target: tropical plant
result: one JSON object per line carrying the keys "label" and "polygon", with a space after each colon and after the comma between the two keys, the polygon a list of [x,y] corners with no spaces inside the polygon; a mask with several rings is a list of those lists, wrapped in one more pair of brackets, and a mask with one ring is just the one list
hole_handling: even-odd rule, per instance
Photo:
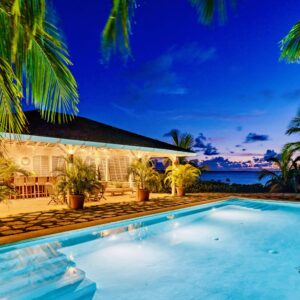
{"label": "tropical plant", "polygon": [[66,121],[77,112],[78,95],[76,82],[68,67],[71,65],[67,48],[60,31],[57,27],[53,11],[47,4],[45,0],[0,0],[0,115],[0,132],[21,133],[26,125],[26,118],[24,114],[22,105],[24,102],[32,105],[39,109],[42,117],[51,122],[56,120],[56,112],[62,113],[62,118],[59,114],[57,121]]}
{"label": "tropical plant", "polygon": [[65,159],[64,167],[56,169],[58,181],[58,188],[60,192],[65,193],[69,193],[72,195],[81,195],[85,196],[87,193],[91,193],[96,189],[101,189],[101,183],[97,180],[96,175],[96,170],[88,164],[78,157],[69,157]]}
{"label": "tropical plant", "polygon": [[[102,46],[104,57],[104,59],[109,60],[112,53],[117,52],[121,53],[126,60],[131,54],[130,39],[132,18],[133,18],[137,0],[112,0],[112,7],[107,21],[102,34]],[[204,24],[208,24],[212,22],[215,16],[217,15],[222,23],[225,21],[227,13],[227,7],[229,6],[234,9],[236,5],[237,0],[188,0],[190,3],[196,10],[199,17],[199,21]]]}
{"label": "tropical plant", "polygon": [[189,164],[177,164],[179,165],[174,165],[167,167],[166,171],[166,175],[165,182],[170,184],[171,186],[175,186],[181,188],[186,188],[192,185],[194,182],[198,180],[199,176],[201,175],[201,171],[197,168]]}
{"label": "tropical plant", "polygon": [[134,159],[129,168],[129,172],[133,175],[135,183],[136,183],[138,188],[147,190],[151,191],[155,189],[158,189],[160,185],[160,177],[158,172],[154,169],[154,165],[152,161],[148,158],[147,157],[143,157],[143,158]]}
{"label": "tropical plant", "polygon": [[10,159],[9,159],[2,155],[0,155],[0,202],[5,200],[8,199],[11,194],[15,194],[16,193],[12,184],[11,179],[14,176],[19,175],[23,175],[27,176],[28,172],[25,170],[21,168]]}
{"label": "tropical plant", "polygon": [[264,169],[262,169],[259,175],[259,180],[265,178],[269,178],[265,185],[272,192],[298,192],[300,180],[300,170],[299,165],[300,157],[292,158],[293,153],[286,151],[281,154],[279,158],[277,157],[270,158],[269,161],[273,163],[279,170],[275,171]]}

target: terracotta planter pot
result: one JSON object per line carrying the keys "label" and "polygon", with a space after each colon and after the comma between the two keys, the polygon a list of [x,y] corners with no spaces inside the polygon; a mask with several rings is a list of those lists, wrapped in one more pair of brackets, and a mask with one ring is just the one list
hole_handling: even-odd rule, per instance
{"label": "terracotta planter pot", "polygon": [[83,209],[84,205],[84,195],[69,195],[69,207],[72,209]]}
{"label": "terracotta planter pot", "polygon": [[185,188],[180,187],[176,187],[177,195],[183,197],[181,196],[185,196]]}
{"label": "terracotta planter pot", "polygon": [[137,200],[140,201],[147,201],[149,200],[149,196],[150,194],[148,190],[144,189],[138,189],[137,192]]}

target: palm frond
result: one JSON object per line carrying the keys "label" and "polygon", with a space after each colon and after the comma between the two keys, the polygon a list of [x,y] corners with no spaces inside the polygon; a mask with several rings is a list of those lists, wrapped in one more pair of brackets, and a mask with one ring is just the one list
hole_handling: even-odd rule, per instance
{"label": "palm frond", "polygon": [[13,132],[20,133],[25,125],[26,123],[26,119],[22,109],[21,103],[22,93],[22,89],[21,85],[19,81],[16,77],[10,64],[0,57],[0,132]]}
{"label": "palm frond", "polygon": [[282,152],[283,154],[288,153],[290,154],[288,155],[291,155],[295,153],[295,152],[300,150],[300,142],[291,142],[293,143],[288,143],[284,145]]}
{"label": "palm frond", "polygon": [[289,127],[287,131],[286,130],[286,134],[291,135],[291,134],[300,133],[300,117],[299,115],[292,119],[292,120],[289,125]]}
{"label": "palm frond", "polygon": [[[108,19],[102,32],[101,44],[102,48],[103,58],[106,62],[110,60],[112,53],[119,52],[126,60],[131,54],[130,40],[131,28],[131,21],[133,17],[136,6],[136,0],[112,0],[112,7]],[[224,23],[227,17],[228,7],[235,9],[237,0],[188,0],[195,9],[196,9],[199,16],[199,20],[204,24],[208,24],[212,22],[215,16],[217,15],[222,24]]]}
{"label": "palm frond", "polygon": [[229,6],[233,9],[235,9],[236,5],[236,0],[230,0],[232,1],[224,0],[189,0],[191,4],[197,11],[199,18],[200,22],[204,24],[209,24],[213,21],[216,16],[218,17],[221,23],[225,22],[227,18],[227,14],[228,6]]}
{"label": "palm frond", "polygon": [[63,117],[57,121],[67,121],[66,114],[74,115],[77,111],[78,97],[76,81],[68,68],[71,64],[66,46],[63,41],[61,33],[56,26],[56,22],[49,8],[46,8],[46,0],[1,0],[0,5],[0,55],[1,59],[0,66],[0,97],[1,101],[0,106],[0,116],[1,130],[16,133],[20,133],[23,131],[26,121],[22,108],[21,101],[26,98],[27,103],[32,104],[41,111],[42,117],[49,121],[55,121],[56,112],[61,112]]}
{"label": "palm frond", "polygon": [[119,52],[126,60],[131,53],[130,45],[130,41],[129,37],[131,33],[131,18],[133,17],[135,6],[135,0],[113,0],[112,4],[112,8],[108,19],[102,33],[102,38],[101,42],[102,46],[103,58],[106,62],[110,59],[112,52]]}
{"label": "palm frond", "polygon": [[267,169],[262,169],[259,174],[258,177],[259,180],[261,180],[266,177],[268,177],[277,178],[278,176],[275,172]]}
{"label": "palm frond", "polygon": [[281,52],[280,59],[284,60],[287,62],[292,63],[299,62],[300,56],[300,21],[295,24],[287,35],[280,41],[281,47],[280,46]]}
{"label": "palm frond", "polygon": [[171,137],[172,139],[172,144],[178,147],[180,147],[184,149],[191,150],[194,144],[194,136],[188,133],[179,133],[181,132],[177,129],[172,129],[171,131],[163,135],[166,137]]}
{"label": "palm frond", "polygon": [[193,147],[194,143],[194,139],[193,135],[187,133],[183,133],[185,134],[182,134],[180,140],[181,140],[179,144],[179,147],[189,150]]}
{"label": "palm frond", "polygon": [[171,131],[163,135],[166,137],[171,137],[173,141],[173,144],[177,146],[178,146],[180,142],[180,133],[178,129],[172,129]]}
{"label": "palm frond", "polygon": [[[54,122],[57,111],[63,114],[59,116],[58,122],[68,121],[68,115],[71,116],[77,113],[78,95],[76,82],[68,67],[71,63],[69,59],[66,46],[62,41],[59,31],[56,26],[45,20],[44,25],[45,31],[38,31],[35,37],[32,41],[32,46],[27,55],[26,73],[27,83],[27,98],[32,100],[32,102],[41,112],[42,117],[49,121]],[[62,121],[59,117],[62,116]]]}

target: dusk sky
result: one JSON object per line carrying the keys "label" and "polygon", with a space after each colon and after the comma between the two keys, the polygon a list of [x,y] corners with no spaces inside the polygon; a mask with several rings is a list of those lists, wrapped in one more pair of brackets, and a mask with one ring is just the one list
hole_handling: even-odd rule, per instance
{"label": "dusk sky", "polygon": [[[293,139],[284,135],[289,122],[299,109],[300,95],[300,65],[279,62],[279,42],[299,18],[299,0],[278,1],[243,0],[239,2],[236,12],[230,14],[225,25],[221,26],[216,22],[211,26],[204,26],[198,22],[196,13],[187,0],[173,0],[171,5],[169,0],[138,0],[132,30],[132,56],[125,65],[120,56],[116,56],[108,65],[101,63],[100,36],[109,12],[111,0],[53,0],[54,5],[67,41],[74,66],[72,70],[78,82],[80,97],[79,115],[148,136],[168,141],[164,134],[174,128],[202,137],[200,142],[202,146],[200,159],[211,159],[225,167],[229,162],[215,157],[223,157],[232,161],[255,161],[258,166],[265,163],[263,157],[268,149],[279,152],[284,143]],[[236,169],[243,165],[237,162]]]}

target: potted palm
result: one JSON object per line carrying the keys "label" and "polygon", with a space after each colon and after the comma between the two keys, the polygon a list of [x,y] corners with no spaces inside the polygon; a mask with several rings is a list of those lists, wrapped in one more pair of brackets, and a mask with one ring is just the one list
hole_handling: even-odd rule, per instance
{"label": "potted palm", "polygon": [[85,197],[87,193],[90,193],[94,190],[101,187],[101,183],[96,179],[96,171],[91,166],[86,163],[80,158],[76,157],[75,158],[66,158],[65,161],[64,167],[60,169],[57,169],[58,173],[58,188],[61,192],[69,195],[68,198],[69,207],[73,209],[83,209]]}
{"label": "potted palm", "polygon": [[178,164],[180,165],[171,166],[167,167],[166,171],[166,175],[165,182],[176,186],[177,195],[180,196],[185,196],[186,188],[192,185],[199,177],[201,173],[200,169],[195,167],[190,164]]}
{"label": "potted palm", "polygon": [[160,184],[160,179],[159,174],[154,168],[152,161],[147,158],[138,158],[133,161],[130,167],[129,172],[134,176],[134,180],[137,185],[137,200],[140,201],[145,201],[149,200],[150,190],[151,192],[153,188],[157,188]]}

